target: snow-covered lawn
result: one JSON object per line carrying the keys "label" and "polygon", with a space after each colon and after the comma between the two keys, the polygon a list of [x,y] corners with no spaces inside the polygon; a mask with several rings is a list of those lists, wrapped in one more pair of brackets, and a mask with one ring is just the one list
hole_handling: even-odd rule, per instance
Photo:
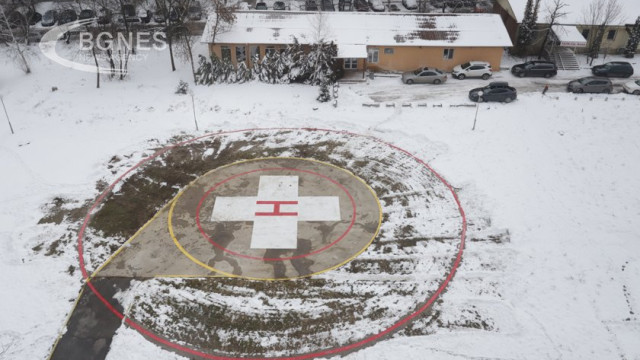
{"label": "snow-covered lawn", "polygon": [[[101,179],[112,181],[117,177],[106,167],[110,158],[145,150],[153,138],[163,143],[178,134],[196,135],[214,131],[261,127],[323,127],[372,135],[407,149],[428,162],[456,188],[470,217],[491,219],[492,227],[509,230],[512,242],[495,247],[468,242],[461,268],[442,299],[443,314],[472,306],[494,325],[492,330],[457,328],[445,329],[428,336],[394,338],[346,356],[350,359],[423,359],[430,355],[438,359],[487,358],[514,359],[579,359],[640,358],[640,323],[637,315],[640,310],[640,164],[640,98],[625,94],[578,96],[555,91],[542,96],[543,79],[524,79],[518,100],[511,104],[481,104],[475,132],[471,130],[476,108],[449,106],[468,103],[465,93],[481,81],[450,79],[443,87],[399,85],[399,79],[377,78],[367,83],[341,86],[338,107],[316,103],[317,89],[302,85],[267,85],[259,83],[192,87],[200,132],[195,130],[191,96],[173,94],[180,80],[190,81],[187,64],[172,74],[167,53],[150,53],[145,61],[131,65],[131,78],[125,81],[102,81],[102,89],[95,89],[95,75],[68,70],[41,57],[33,58],[33,74],[24,76],[1,53],[0,58],[0,90],[16,133],[11,136],[4,114],[0,112],[0,244],[1,300],[0,359],[45,359],[82,284],[77,269],[70,276],[70,266],[78,267],[73,245],[60,256],[43,256],[48,245],[63,235],[58,226],[36,224],[46,212],[45,205],[57,197],[81,201],[96,197],[95,183]],[[113,343],[109,359],[177,359],[175,355],[149,343],[131,329],[121,328]],[[395,107],[362,107],[376,101],[397,103]],[[35,254],[34,247],[44,242],[45,250]],[[506,71],[495,79],[513,79]]]}

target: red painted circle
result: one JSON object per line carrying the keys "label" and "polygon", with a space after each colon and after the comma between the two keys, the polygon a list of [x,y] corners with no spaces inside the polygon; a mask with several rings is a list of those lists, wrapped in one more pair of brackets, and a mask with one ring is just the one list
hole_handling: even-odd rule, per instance
{"label": "red painted circle", "polygon": [[268,358],[263,359],[294,360],[300,360],[333,355],[356,349],[378,340],[400,328],[415,318],[419,316],[431,306],[443,292],[452,279],[461,262],[465,244],[467,224],[466,216],[458,196],[450,184],[428,164],[408,151],[372,136],[360,135],[352,132],[315,128],[256,128],[222,132],[204,135],[168,146],[143,159],[121,175],[103,191],[89,209],[78,234],[78,243],[79,267],[87,286],[106,307],[116,316],[141,334],[167,347],[206,359],[217,360],[239,360],[243,359],[209,354],[180,345],[153,333],[131,319],[125,316],[119,311],[93,286],[85,265],[83,250],[83,243],[84,235],[92,214],[97,207],[120,181],[147,162],[156,158],[174,148],[209,137],[255,131],[320,131],[330,133],[344,134],[356,137],[366,138],[392,148],[412,158],[428,170],[450,191],[457,206],[462,220],[462,227],[459,248],[450,271],[433,294],[427,299],[424,304],[385,330],[352,344],[305,354],[286,357]]}
{"label": "red painted circle", "polygon": [[[267,261],[283,261],[297,259],[320,253],[328,249],[344,239],[355,223],[357,207],[355,201],[350,193],[343,185],[332,179],[324,175],[308,170],[304,170],[292,168],[264,168],[245,172],[231,176],[216,184],[208,190],[200,200],[196,209],[196,224],[201,234],[214,246],[228,253],[239,257],[256,260]],[[329,244],[317,250],[304,254],[289,257],[275,258],[270,258],[258,257],[242,254],[228,249],[217,243],[207,235],[206,231],[202,227],[200,220],[200,213],[202,205],[206,199],[215,189],[231,180],[233,180],[245,175],[264,171],[293,171],[311,174],[322,178],[329,181],[344,191],[349,198],[352,205],[352,219],[347,229],[335,240]]]}

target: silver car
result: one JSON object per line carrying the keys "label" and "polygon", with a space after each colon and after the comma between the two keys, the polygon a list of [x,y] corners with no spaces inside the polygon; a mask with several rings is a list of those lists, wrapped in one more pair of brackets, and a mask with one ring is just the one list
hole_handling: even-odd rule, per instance
{"label": "silver car", "polygon": [[569,92],[578,93],[611,93],[613,87],[611,82],[609,79],[601,77],[586,77],[576,80],[572,81],[569,83],[567,88]]}
{"label": "silver car", "polygon": [[402,74],[402,82],[406,84],[423,83],[441,84],[447,80],[447,75],[441,70],[435,68],[423,67],[410,72],[406,72]]}

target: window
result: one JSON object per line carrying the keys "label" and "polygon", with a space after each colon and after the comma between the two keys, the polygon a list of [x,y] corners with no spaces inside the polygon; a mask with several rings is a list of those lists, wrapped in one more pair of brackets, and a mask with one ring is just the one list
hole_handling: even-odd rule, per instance
{"label": "window", "polygon": [[590,31],[589,29],[584,29],[582,32],[582,36],[587,40],[589,39]]}
{"label": "window", "polygon": [[237,46],[235,47],[236,51],[236,63],[246,62],[246,51],[245,46]]}
{"label": "window", "polygon": [[370,48],[372,49],[368,49],[368,54],[367,61],[370,63],[378,63],[379,55],[379,49],[375,48]]}
{"label": "window", "polygon": [[252,45],[250,48],[250,54],[252,59],[257,57],[258,59],[260,56],[260,47],[255,45]]}
{"label": "window", "polygon": [[384,54],[390,54],[390,55],[394,54],[394,49],[392,48],[385,48],[384,50]]}
{"label": "window", "polygon": [[616,36],[616,32],[618,32],[615,30],[610,30],[609,32],[608,30],[607,36],[607,40],[613,41],[614,40]]}
{"label": "window", "polygon": [[276,54],[275,53],[276,50],[274,46],[267,46],[265,50],[265,56],[270,55]]}
{"label": "window", "polygon": [[355,58],[345,58],[344,61],[344,68],[347,69],[357,69],[357,59]]}
{"label": "window", "polygon": [[426,71],[428,72],[424,72],[419,76],[434,76],[438,75],[436,73],[431,71]]}
{"label": "window", "polygon": [[444,49],[444,51],[443,55],[444,59],[452,59],[454,55],[454,49],[450,48],[451,49]]}
{"label": "window", "polygon": [[224,61],[231,61],[231,51],[229,46],[221,46],[221,59]]}

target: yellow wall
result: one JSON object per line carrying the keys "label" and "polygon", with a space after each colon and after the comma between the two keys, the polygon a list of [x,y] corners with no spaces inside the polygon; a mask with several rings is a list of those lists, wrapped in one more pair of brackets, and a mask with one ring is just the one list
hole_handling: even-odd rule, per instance
{"label": "yellow wall", "polygon": [[[369,46],[368,49],[373,49],[377,48],[379,56],[377,63],[367,62],[367,68],[374,71],[409,71],[424,66],[435,67],[447,71],[451,71],[454,66],[460,64],[473,60],[490,62],[494,70],[499,70],[503,52],[503,48],[486,48],[480,47],[454,48],[454,54],[452,59],[444,59],[444,47],[408,47],[404,46],[386,47]],[[214,53],[221,58],[220,46],[229,46],[231,50],[232,63],[237,64],[236,57],[235,44],[209,44],[210,52]],[[266,45],[259,45],[261,59],[265,54]],[[358,59],[358,69],[362,70],[364,63],[364,59]],[[248,59],[250,56],[250,44],[245,44]],[[385,53],[385,48],[393,49],[393,54]],[[287,45],[275,45],[276,49],[283,49]]]}
{"label": "yellow wall", "polygon": [[[629,34],[625,26],[610,26],[606,27],[603,39],[601,45],[601,52],[606,52],[610,54],[615,54],[617,49],[621,48],[626,47],[627,43],[629,39]],[[577,26],[578,31],[582,32],[585,29],[590,29],[589,34],[588,42],[590,43],[591,39],[596,35],[597,31],[597,27],[590,28],[592,27],[581,25]],[[610,30],[616,30],[615,38],[612,40],[608,40],[607,35]],[[586,51],[588,47],[581,50]]]}
{"label": "yellow wall", "polygon": [[378,48],[379,59],[378,63],[367,63],[368,68],[375,71],[385,70],[390,71],[409,71],[424,66],[435,67],[447,71],[451,71],[454,66],[473,60],[480,61],[486,61],[491,63],[493,69],[499,70],[503,52],[503,48],[483,48],[479,47],[459,48],[454,48],[453,59],[444,59],[444,47],[392,47],[394,54],[389,54],[385,53],[385,47],[368,46],[368,50]]}

